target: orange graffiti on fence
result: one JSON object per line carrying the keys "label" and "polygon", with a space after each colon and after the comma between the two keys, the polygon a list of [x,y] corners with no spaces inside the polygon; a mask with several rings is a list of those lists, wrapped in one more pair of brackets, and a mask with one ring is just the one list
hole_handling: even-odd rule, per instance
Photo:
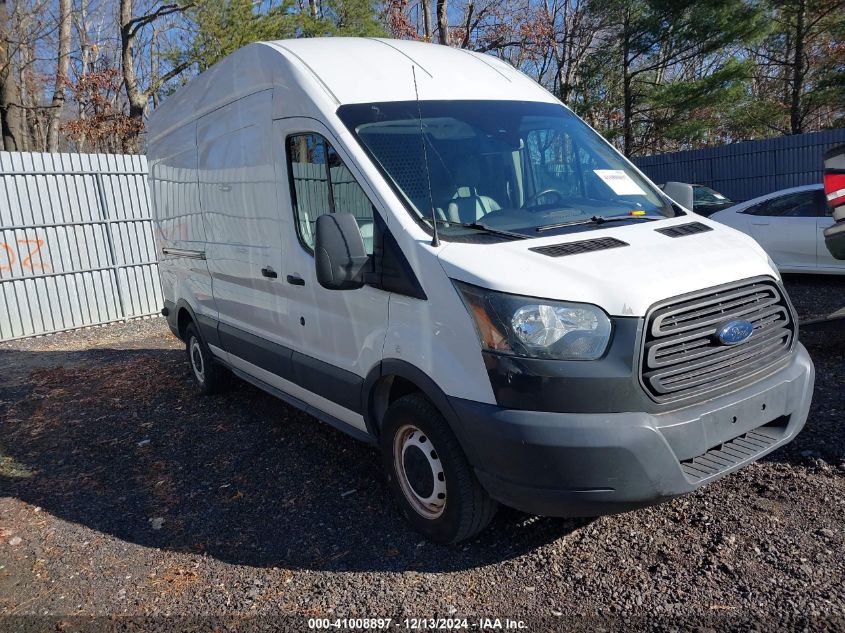
{"label": "orange graffiti on fence", "polygon": [[0,245],[6,252],[6,256],[9,263],[5,265],[0,266],[0,272],[7,271],[11,272],[15,259],[14,253],[11,248],[7,243],[3,242]]}
{"label": "orange graffiti on fence", "polygon": [[[44,272],[50,272],[51,268],[48,264],[43,262],[42,256],[40,252],[46,241],[38,239],[34,240],[20,239],[13,242],[19,245],[23,245],[28,248],[27,255],[21,259],[20,265],[22,269],[26,268],[34,272],[37,269]],[[4,265],[0,265],[0,272],[6,271],[11,272],[17,259],[15,249],[8,243],[4,242],[0,242],[0,249],[4,250],[8,263]],[[40,261],[34,263],[32,259],[37,253]]]}

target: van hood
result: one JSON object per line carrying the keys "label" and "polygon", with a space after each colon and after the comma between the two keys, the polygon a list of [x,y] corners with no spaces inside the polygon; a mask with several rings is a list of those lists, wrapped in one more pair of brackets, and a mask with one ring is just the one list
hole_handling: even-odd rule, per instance
{"label": "van hood", "polygon": [[[509,293],[534,297],[595,304],[613,316],[642,317],[653,304],[664,299],[752,277],[769,276],[779,280],[779,275],[767,255],[753,239],[733,229],[697,216],[604,227],[578,233],[492,244],[445,242],[438,259],[448,277],[482,287]],[[599,239],[616,238],[627,245],[555,257],[532,250],[540,247]],[[711,230],[672,238],[656,230],[692,223],[705,224]]]}

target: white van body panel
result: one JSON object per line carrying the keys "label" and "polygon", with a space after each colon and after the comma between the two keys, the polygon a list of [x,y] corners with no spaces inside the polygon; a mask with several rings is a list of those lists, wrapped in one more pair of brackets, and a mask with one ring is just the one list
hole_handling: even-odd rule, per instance
{"label": "white van body panel", "polygon": [[290,328],[283,289],[278,281],[263,277],[260,271],[267,266],[281,273],[282,257],[283,216],[277,202],[273,147],[266,141],[272,132],[271,124],[272,90],[263,90],[202,116],[197,127],[200,200],[208,228],[207,257],[221,324],[225,323],[274,342],[285,342],[285,328]]}
{"label": "white van body panel", "polygon": [[212,292],[211,280],[205,258],[207,233],[200,203],[197,184],[196,122],[191,122],[150,143],[149,153],[150,189],[153,202],[155,231],[161,255],[159,268],[164,299],[172,301],[182,298],[190,301],[196,313],[217,319],[217,311]]}
{"label": "white van body panel", "polygon": [[487,378],[475,326],[451,281],[442,273],[430,244],[426,242],[414,248],[417,258],[410,260],[412,266],[423,273],[420,280],[428,296],[427,302],[399,295],[392,295],[390,301],[390,323],[384,350],[385,359],[401,360],[416,366],[434,381],[443,392],[449,396],[486,403],[494,403],[495,399],[490,381],[476,377]]}
{"label": "white van body panel", "polygon": [[[441,249],[439,259],[449,277],[483,287],[526,296],[595,304],[612,316],[644,316],[650,306],[660,300],[737,280],[739,270],[742,277],[769,276],[777,278],[764,251],[746,235],[697,216],[694,221],[711,226],[714,230],[676,239],[656,232],[654,222],[594,229],[589,232],[505,243],[499,246],[501,255],[493,258],[485,257],[485,245],[450,243]],[[599,238],[609,236],[628,242],[629,246],[580,254],[576,257],[540,257],[529,250],[537,247]],[[659,222],[659,229],[690,222],[690,216]]]}
{"label": "white van body panel", "polygon": [[287,138],[291,135],[314,132],[321,135],[329,141],[378,213],[383,217],[390,217],[384,205],[358,169],[359,159],[350,155],[347,149],[325,125],[312,118],[292,117],[274,121],[272,131],[273,144],[282,149],[277,154],[278,207],[283,217],[283,233],[279,237],[284,254],[283,271],[305,281],[301,286],[288,285],[279,279],[289,302],[290,323],[295,323],[295,329],[289,343],[293,349],[332,366],[364,377],[382,360],[388,317],[389,293],[366,285],[352,292],[329,291],[321,287],[317,281],[313,255],[302,246],[293,221],[294,213],[288,177],[286,156],[284,150]]}

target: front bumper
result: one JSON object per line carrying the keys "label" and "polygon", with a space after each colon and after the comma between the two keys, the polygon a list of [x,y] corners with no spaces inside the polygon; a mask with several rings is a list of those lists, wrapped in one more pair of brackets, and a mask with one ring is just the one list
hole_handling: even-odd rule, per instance
{"label": "front bumper", "polygon": [[481,482],[492,497],[509,506],[535,514],[554,516],[594,516],[620,512],[660,502],[693,490],[738,469],[789,442],[804,426],[809,410],[814,384],[814,366],[804,347],[799,343],[788,364],[768,377],[732,393],[721,395],[705,402],[658,414],[639,413],[575,414],[517,410],[455,398],[449,399],[460,422],[460,438]]}

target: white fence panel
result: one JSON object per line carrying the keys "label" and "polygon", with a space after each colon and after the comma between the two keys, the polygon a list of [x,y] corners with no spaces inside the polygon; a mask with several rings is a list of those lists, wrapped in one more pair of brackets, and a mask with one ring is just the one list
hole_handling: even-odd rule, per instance
{"label": "white fence panel", "polygon": [[146,172],[146,160],[144,156],[18,153],[0,152],[0,340],[8,340],[154,314],[159,311],[160,291]]}

